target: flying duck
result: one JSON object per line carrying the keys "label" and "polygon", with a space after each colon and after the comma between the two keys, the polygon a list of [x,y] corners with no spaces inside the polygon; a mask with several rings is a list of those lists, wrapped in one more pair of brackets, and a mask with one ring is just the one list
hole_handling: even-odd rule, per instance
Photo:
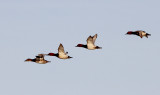
{"label": "flying duck", "polygon": [[86,41],[87,41],[87,44],[86,45],[82,44],[79,44],[75,47],[81,47],[91,50],[98,49],[102,49],[102,47],[97,46],[96,47],[95,42],[97,38],[97,34],[93,35],[95,36],[89,36]]}
{"label": "flying duck", "polygon": [[146,37],[148,38],[148,36],[151,36],[151,34],[145,33],[147,32],[140,30],[136,30],[138,31],[129,31],[125,34],[130,35],[136,35],[141,37],[142,39],[144,35]]}
{"label": "flying duck", "polygon": [[31,59],[30,58],[25,60],[25,62],[29,62],[28,61],[37,63],[41,64],[45,64],[51,62],[46,60],[45,61],[44,56],[46,54],[37,54],[39,55],[35,57],[37,58]]}
{"label": "flying duck", "polygon": [[66,59],[73,58],[67,55],[68,53],[69,52],[65,52],[64,49],[63,44],[62,46],[61,42],[58,48],[58,53],[50,53],[46,55],[51,56],[55,56],[61,59]]}

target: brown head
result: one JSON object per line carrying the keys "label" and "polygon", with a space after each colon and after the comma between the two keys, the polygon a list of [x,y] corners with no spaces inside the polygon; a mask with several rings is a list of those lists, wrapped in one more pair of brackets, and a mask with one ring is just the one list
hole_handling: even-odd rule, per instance
{"label": "brown head", "polygon": [[75,47],[83,47],[85,45],[81,44],[79,44]]}
{"label": "brown head", "polygon": [[49,56],[55,56],[55,53],[48,53],[50,54],[46,54]]}
{"label": "brown head", "polygon": [[33,61],[33,59],[26,59],[25,62],[29,61]]}
{"label": "brown head", "polygon": [[134,31],[129,31],[125,34],[131,35],[133,32]]}
{"label": "brown head", "polygon": [[79,44],[75,47],[80,47],[87,48],[87,45],[81,44]]}
{"label": "brown head", "polygon": [[54,56],[58,57],[59,54],[57,53],[50,53],[46,55],[50,56]]}

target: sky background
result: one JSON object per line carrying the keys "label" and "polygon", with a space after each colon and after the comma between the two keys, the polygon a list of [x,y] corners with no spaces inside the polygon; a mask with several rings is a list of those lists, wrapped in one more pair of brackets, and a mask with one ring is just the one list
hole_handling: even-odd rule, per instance
{"label": "sky background", "polygon": [[[160,36],[159,28],[160,26],[160,0],[83,0],[0,0],[0,49],[1,53],[0,55],[1,59],[0,70],[0,95],[160,95],[160,63],[159,59],[160,53]],[[61,42],[66,50],[73,58],[68,60],[61,60],[55,57],[44,57],[48,60],[53,62],[46,64],[39,64],[31,62],[24,62],[25,59],[30,58],[34,58],[37,54],[42,53],[57,52],[57,48]],[[102,50],[89,50],[82,48],[76,48],[75,46],[80,43],[85,44],[88,36],[98,33],[98,37],[96,41],[96,45],[103,47]],[[143,39],[137,36],[124,35],[128,30],[143,30],[153,35],[148,38],[148,39],[144,37]]]}

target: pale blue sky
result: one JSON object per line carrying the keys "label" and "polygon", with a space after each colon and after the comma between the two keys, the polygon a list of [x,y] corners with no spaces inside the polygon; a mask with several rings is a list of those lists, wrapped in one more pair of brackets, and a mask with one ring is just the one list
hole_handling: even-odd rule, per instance
{"label": "pale blue sky", "polygon": [[[1,51],[0,78],[0,95],[160,95],[160,78],[159,74],[160,70],[160,63],[159,59],[160,53],[160,43],[159,45],[160,37],[159,38],[160,16],[159,7],[160,1],[158,0],[85,0],[0,0],[0,41],[1,45],[0,47]],[[64,46],[65,50],[69,52],[69,55],[73,57],[73,59],[67,60],[61,60],[55,57],[46,57],[47,60],[52,61],[51,63],[43,65],[30,62],[23,62],[27,58],[34,58],[39,53],[57,52],[57,48],[61,42]],[[101,50],[95,50],[93,51],[74,47],[79,43],[86,43],[87,36],[97,34],[99,34],[95,44],[104,48]],[[141,38],[137,36],[128,36],[124,34],[130,30],[144,30],[153,35],[148,38]]]}

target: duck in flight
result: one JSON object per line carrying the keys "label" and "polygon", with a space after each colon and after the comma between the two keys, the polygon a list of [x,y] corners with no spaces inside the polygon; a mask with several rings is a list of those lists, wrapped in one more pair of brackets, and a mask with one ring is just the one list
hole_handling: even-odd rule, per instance
{"label": "duck in flight", "polygon": [[50,53],[46,55],[51,56],[55,56],[61,59],[66,59],[73,58],[67,55],[68,53],[69,52],[65,52],[64,49],[63,45],[61,43],[58,48],[58,53]]}
{"label": "duck in flight", "polygon": [[41,64],[45,64],[51,62],[46,60],[45,61],[44,56],[46,54],[37,54],[39,55],[35,57],[37,58],[31,59],[29,58],[24,61],[27,62],[33,62]]}
{"label": "duck in flight", "polygon": [[75,47],[81,47],[91,50],[98,49],[102,49],[102,47],[97,46],[96,47],[95,42],[97,38],[97,34],[93,35],[95,36],[89,36],[86,41],[87,41],[87,44],[86,45],[82,44],[79,44]]}
{"label": "duck in flight", "polygon": [[151,36],[151,34],[145,33],[147,32],[140,30],[136,30],[138,31],[129,31],[125,34],[130,35],[136,35],[141,37],[142,39],[144,35],[146,37],[148,38],[148,36]]}

